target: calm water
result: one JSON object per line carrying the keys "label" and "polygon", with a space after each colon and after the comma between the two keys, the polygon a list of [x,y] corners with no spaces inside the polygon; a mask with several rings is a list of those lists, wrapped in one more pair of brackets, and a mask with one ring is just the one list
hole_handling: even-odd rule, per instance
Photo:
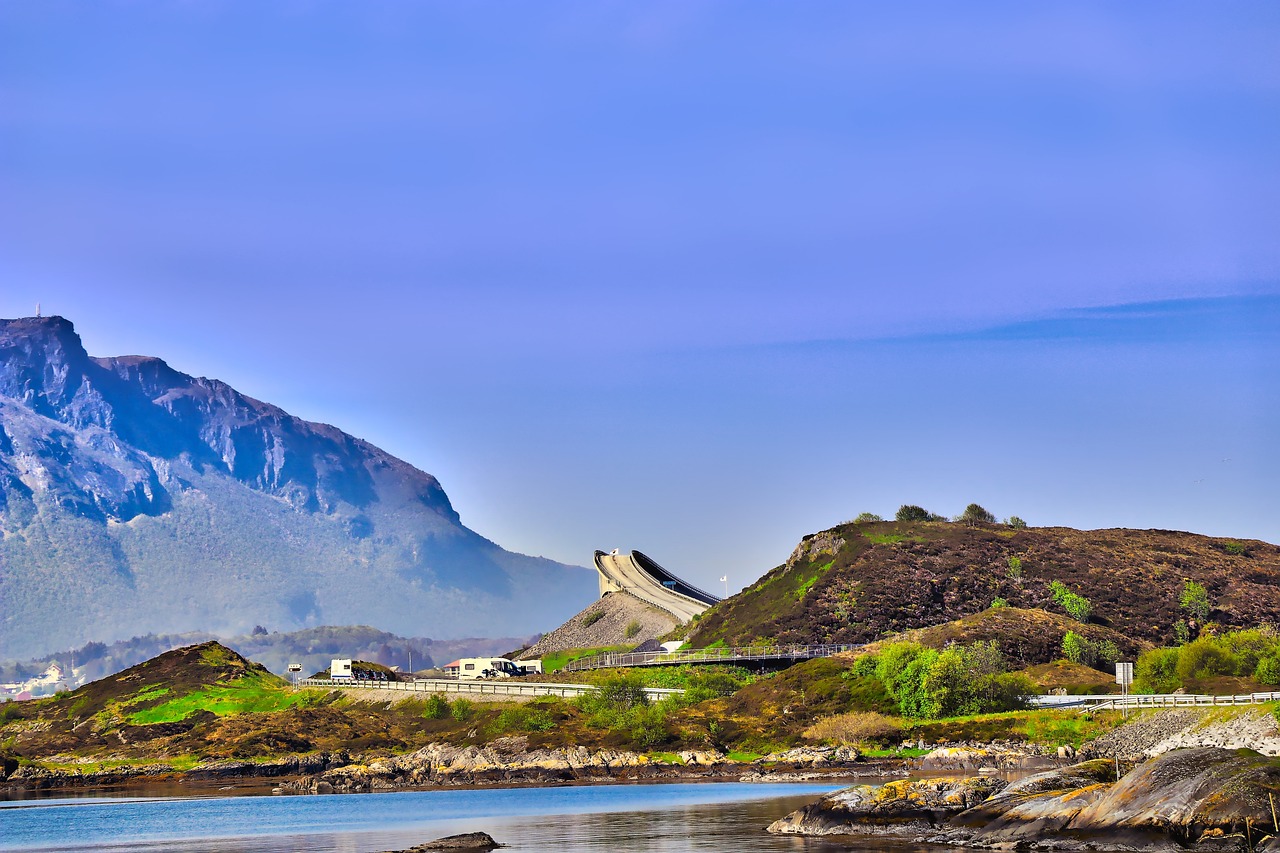
{"label": "calm water", "polygon": [[[834,786],[795,784],[720,783],[631,785],[412,792],[351,795],[145,799],[83,798],[0,803],[0,851],[193,851],[285,853],[289,851],[334,851],[360,853],[401,849],[457,832],[487,831],[512,851],[563,851],[567,853],[622,851],[732,853],[783,851],[790,853],[829,853],[852,849],[842,844],[766,834],[764,826]],[[856,849],[919,853],[938,849],[870,840]]]}

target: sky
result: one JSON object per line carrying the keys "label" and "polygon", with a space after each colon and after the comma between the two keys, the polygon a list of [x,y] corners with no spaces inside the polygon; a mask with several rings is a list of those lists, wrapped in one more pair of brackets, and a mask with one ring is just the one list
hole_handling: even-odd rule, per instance
{"label": "sky", "polygon": [[638,549],[708,590],[742,587],[785,559],[800,537],[869,511],[889,516],[904,502],[955,516],[971,501],[1034,525],[1167,528],[1280,543],[1280,4],[1270,3],[1072,3],[594,2],[79,2],[0,0],[0,317],[58,313],[73,320],[93,355],[148,354],[364,438],[438,476],[467,525],[511,549],[585,566],[594,549]]}

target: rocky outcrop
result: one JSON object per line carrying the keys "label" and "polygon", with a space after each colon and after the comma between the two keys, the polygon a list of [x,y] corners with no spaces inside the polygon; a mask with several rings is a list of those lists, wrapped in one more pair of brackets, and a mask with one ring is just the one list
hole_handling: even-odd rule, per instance
{"label": "rocky outcrop", "polygon": [[487,851],[502,847],[491,836],[483,832],[476,832],[449,836],[399,851],[386,851],[386,853],[428,853],[426,851],[457,850]]}
{"label": "rocky outcrop", "polygon": [[1276,831],[1268,794],[1280,788],[1280,761],[1249,750],[1200,748],[1173,751],[1144,762],[1115,783],[1110,780],[1111,762],[1098,760],[1030,777],[1010,786],[985,776],[957,781],[899,781],[876,788],[861,787],[833,793],[771,825],[771,832],[819,835],[893,831],[925,842],[980,846],[1015,846],[1021,849],[1163,850],[1182,848],[1243,850]]}
{"label": "rocky outcrop", "polygon": [[1111,757],[1134,761],[1163,754],[1172,750],[1202,747],[1216,747],[1228,749],[1252,749],[1264,755],[1280,756],[1280,728],[1274,715],[1262,708],[1226,709],[1172,709],[1142,716],[1103,735],[1082,747],[1081,756]]}
{"label": "rocky outcrop", "polygon": [[569,649],[597,648],[630,644],[638,645],[666,634],[674,629],[678,623],[670,613],[656,608],[625,592],[613,592],[592,603],[519,655],[519,659],[532,660],[554,652]]}
{"label": "rocky outcrop", "polygon": [[932,772],[945,771],[1012,771],[1046,766],[1043,749],[1031,744],[992,743],[985,745],[963,745],[938,747],[927,754],[909,762],[908,766],[913,769]]}

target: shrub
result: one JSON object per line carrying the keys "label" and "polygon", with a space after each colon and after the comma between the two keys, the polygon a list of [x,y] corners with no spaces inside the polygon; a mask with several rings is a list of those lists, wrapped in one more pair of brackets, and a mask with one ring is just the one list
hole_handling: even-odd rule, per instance
{"label": "shrub", "polygon": [[959,520],[968,526],[973,527],[983,524],[989,524],[995,521],[994,515],[981,506],[975,503],[971,503],[966,507]]}
{"label": "shrub", "polygon": [[1180,598],[1180,606],[1187,611],[1201,626],[1208,618],[1211,608],[1206,588],[1202,584],[1188,580],[1184,585]]}
{"label": "shrub", "polygon": [[874,513],[868,512],[863,512],[854,519],[854,523],[862,523],[879,522],[884,521],[882,517]]}
{"label": "shrub", "polygon": [[625,637],[628,639],[634,638],[641,630],[641,626],[639,622],[635,620],[630,621],[625,628]]}
{"label": "shrub", "polygon": [[511,731],[540,732],[550,731],[556,725],[552,716],[547,710],[531,708],[524,706],[516,706],[503,710],[495,721],[493,727],[496,733],[503,733]]}
{"label": "shrub", "polygon": [[1081,623],[1087,623],[1091,615],[1091,604],[1086,598],[1070,591],[1066,586],[1059,581],[1055,580],[1050,583],[1050,592],[1056,602],[1071,616]]}
{"label": "shrub", "polygon": [[597,610],[585,616],[581,621],[582,627],[590,627],[602,619],[605,615],[602,610]]}
{"label": "shrub", "polygon": [[428,719],[442,719],[450,714],[450,703],[442,694],[432,694],[423,702],[423,716]]}
{"label": "shrub", "polygon": [[474,712],[474,705],[470,700],[463,698],[458,698],[451,703],[450,712],[454,720],[458,722],[464,722],[470,719]]}
{"label": "shrub", "polygon": [[1280,656],[1272,656],[1264,658],[1258,662],[1254,676],[1256,680],[1266,685],[1280,685]]}
{"label": "shrub", "polygon": [[1190,632],[1188,624],[1185,620],[1178,620],[1174,625],[1174,633],[1175,641],[1179,647],[1186,644],[1190,641]]}
{"label": "shrub", "polygon": [[1236,667],[1236,661],[1228,648],[1218,638],[1203,636],[1177,650],[1178,656],[1176,671],[1179,679],[1184,682],[1191,679],[1234,674]]}
{"label": "shrub", "polygon": [[997,597],[991,602],[990,609],[996,609],[1003,608],[1008,606],[1008,601],[1002,597]]}
{"label": "shrub", "polygon": [[1084,637],[1072,631],[1068,631],[1064,636],[1062,643],[1062,651],[1065,658],[1069,661],[1073,663],[1079,664],[1083,662],[1087,651],[1087,642]]}
{"label": "shrub", "polygon": [[912,505],[901,505],[895,516],[896,521],[901,522],[907,522],[930,521],[937,517],[920,506]]}
{"label": "shrub", "polygon": [[1243,543],[1233,541],[1225,543],[1224,548],[1225,552],[1232,555],[1245,555],[1246,551],[1246,547]]}
{"label": "shrub", "polygon": [[1119,660],[1120,654],[1119,650],[1115,643],[1109,640],[1101,640],[1096,645],[1095,660],[1097,665],[1106,666],[1112,666]]}
{"label": "shrub", "polygon": [[1008,526],[1015,529],[1024,529],[1027,527],[1027,523],[1021,518],[1017,516],[1013,516],[1008,519]]}
{"label": "shrub", "polygon": [[1141,653],[1135,665],[1135,677],[1134,684],[1135,692],[1160,693],[1169,693],[1181,686],[1177,674],[1179,649],[1155,649]]}
{"label": "shrub", "polygon": [[805,739],[832,742],[844,745],[851,745],[870,741],[880,743],[888,742],[899,739],[904,728],[900,720],[872,711],[858,711],[831,716],[819,720],[803,732]]}
{"label": "shrub", "polygon": [[1008,569],[1007,574],[1010,579],[1017,580],[1021,578],[1023,573],[1023,567],[1022,560],[1016,556],[1009,556],[1007,560]]}

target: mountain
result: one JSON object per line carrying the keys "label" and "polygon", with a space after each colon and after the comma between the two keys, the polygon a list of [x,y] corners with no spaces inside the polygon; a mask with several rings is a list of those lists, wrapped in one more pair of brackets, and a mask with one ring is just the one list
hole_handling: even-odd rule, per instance
{"label": "mountain", "polygon": [[581,568],[508,552],[463,525],[436,478],[335,427],[305,421],[214,380],[189,376],[152,357],[90,358],[69,320],[50,317],[0,321],[0,658],[27,658],[54,649],[145,634],[200,630],[225,635],[245,633],[257,623],[286,631],[324,624],[372,624],[403,635],[444,637],[529,634],[559,623],[594,598],[595,579]]}
{"label": "mountain", "polygon": [[1210,609],[1208,621],[1232,628],[1280,623],[1280,547],[1255,540],[1236,541],[1167,530],[1015,528],[994,524],[967,524],[936,521],[847,523],[803,538],[788,560],[741,593],[710,609],[696,622],[689,639],[697,648],[718,641],[740,646],[762,638],[784,643],[866,643],[892,633],[936,625],[984,611],[999,597],[1013,607],[1064,613],[1050,588],[1055,580],[1092,605],[1091,623],[1116,630],[1137,641],[1159,644],[1174,642],[1174,623],[1194,618],[1180,603],[1188,580],[1204,586]]}

